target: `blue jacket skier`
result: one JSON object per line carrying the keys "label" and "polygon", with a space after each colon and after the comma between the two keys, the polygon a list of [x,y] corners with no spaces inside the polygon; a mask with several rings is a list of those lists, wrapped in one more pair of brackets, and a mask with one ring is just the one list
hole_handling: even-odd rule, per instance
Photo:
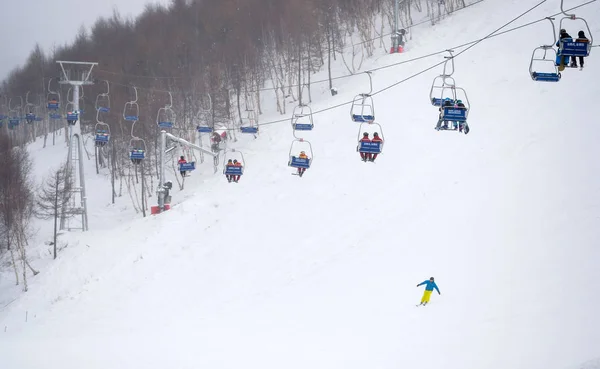
{"label": "blue jacket skier", "polygon": [[438,287],[434,281],[434,277],[432,277],[428,280],[426,280],[416,286],[418,287],[424,285],[426,286],[420,305],[426,305],[429,301],[433,290],[435,289],[438,293],[440,296],[441,294],[438,288]]}
{"label": "blue jacket skier", "polygon": [[570,58],[569,56],[564,56],[564,58],[561,54],[560,47],[562,42],[572,42],[573,40],[571,36],[569,35],[565,29],[561,29],[559,35],[559,39],[556,44],[556,45],[559,49],[557,53],[556,61],[556,65],[564,67],[565,66],[569,66],[569,62]]}

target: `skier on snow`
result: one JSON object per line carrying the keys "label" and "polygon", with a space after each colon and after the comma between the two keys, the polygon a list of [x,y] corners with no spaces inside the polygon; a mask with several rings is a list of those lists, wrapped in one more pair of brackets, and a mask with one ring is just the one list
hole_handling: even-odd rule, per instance
{"label": "skier on snow", "polygon": [[432,277],[428,280],[424,281],[416,286],[418,287],[425,284],[425,289],[420,305],[426,305],[429,301],[434,288],[438,293],[440,296],[441,294],[435,282],[434,281],[434,277]]}

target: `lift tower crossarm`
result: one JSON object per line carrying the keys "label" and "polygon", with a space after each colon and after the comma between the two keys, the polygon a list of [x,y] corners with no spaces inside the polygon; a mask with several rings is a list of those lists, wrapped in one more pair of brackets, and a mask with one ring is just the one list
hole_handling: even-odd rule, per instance
{"label": "lift tower crossarm", "polygon": [[211,156],[214,158],[215,168],[215,173],[218,165],[218,154],[214,153],[188,141],[168,133],[164,129],[160,133],[159,165],[159,182],[157,192],[159,211],[162,212],[165,208],[165,200],[167,192],[165,181],[165,153],[167,153],[167,139],[173,141]]}

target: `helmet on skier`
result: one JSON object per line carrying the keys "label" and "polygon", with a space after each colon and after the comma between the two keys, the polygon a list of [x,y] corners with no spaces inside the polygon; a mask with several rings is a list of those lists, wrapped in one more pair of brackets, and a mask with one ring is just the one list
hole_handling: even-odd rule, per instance
{"label": "helmet on skier", "polygon": [[368,137],[370,135],[366,132],[364,132],[363,135],[364,137]]}
{"label": "helmet on skier", "polygon": [[376,132],[374,132],[373,136],[374,134],[374,137],[379,137],[378,133]]}
{"label": "helmet on skier", "polygon": [[180,159],[183,160],[184,160],[184,156],[180,156]]}
{"label": "helmet on skier", "polygon": [[449,101],[452,100],[448,97],[447,97],[443,100],[445,101]]}
{"label": "helmet on skier", "polygon": [[305,154],[305,151],[301,151],[300,154]]}
{"label": "helmet on skier", "polygon": [[231,163],[232,161],[232,159],[230,159],[229,158],[228,163]]}
{"label": "helmet on skier", "polygon": [[463,103],[462,100],[459,99],[455,102],[458,104],[462,104]]}
{"label": "helmet on skier", "polygon": [[234,158],[233,163],[237,163],[238,162],[236,158],[235,160]]}

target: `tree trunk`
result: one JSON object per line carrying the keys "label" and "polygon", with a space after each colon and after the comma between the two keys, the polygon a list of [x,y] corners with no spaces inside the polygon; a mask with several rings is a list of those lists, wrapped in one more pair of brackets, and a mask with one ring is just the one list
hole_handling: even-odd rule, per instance
{"label": "tree trunk", "polygon": [[56,174],[55,200],[54,203],[54,232],[53,236],[54,250],[54,259],[58,258],[57,257],[57,230],[58,210],[59,188],[59,181],[60,171],[57,171]]}
{"label": "tree trunk", "polygon": [[143,217],[146,217],[145,188],[145,180],[144,169],[143,160],[140,164],[141,180],[142,189],[141,192],[141,205]]}
{"label": "tree trunk", "polygon": [[329,88],[330,90],[334,87],[332,85],[331,66],[331,56],[332,58],[331,52],[332,54],[331,36],[329,31],[328,29],[326,33],[326,37],[328,48],[328,67],[327,65],[328,71]]}
{"label": "tree trunk", "polygon": [[19,278],[17,266],[14,255],[14,250],[10,250],[11,258],[11,259],[13,266],[15,274],[16,281],[16,285],[19,285]]}

